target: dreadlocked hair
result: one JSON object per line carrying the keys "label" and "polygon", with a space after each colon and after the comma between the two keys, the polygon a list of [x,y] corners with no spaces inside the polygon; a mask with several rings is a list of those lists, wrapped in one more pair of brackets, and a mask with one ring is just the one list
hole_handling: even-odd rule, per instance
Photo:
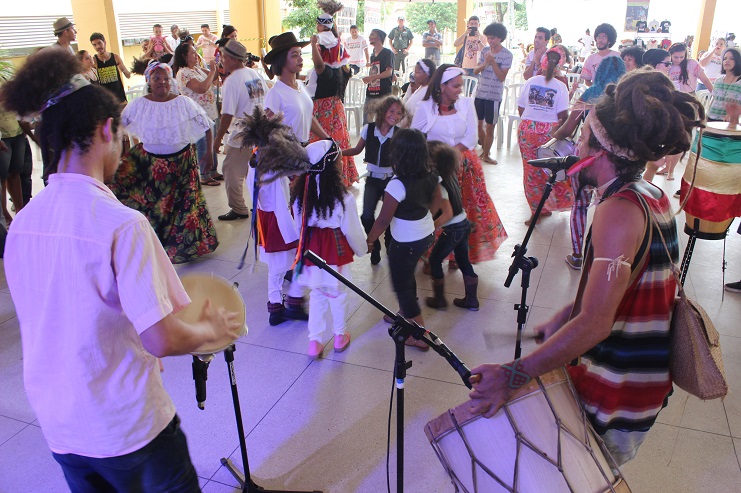
{"label": "dreadlocked hair", "polygon": [[[644,169],[647,161],[656,161],[665,156],[683,153],[690,149],[692,129],[705,127],[705,110],[701,103],[691,94],[676,91],[672,82],[665,74],[649,69],[638,69],[623,76],[617,85],[611,84],[606,87],[604,96],[599,99],[595,108],[596,115],[612,142],[635,153],[636,158],[632,160],[618,157],[608,152],[608,157],[615,166],[617,174],[624,180],[631,181]],[[602,147],[593,133],[589,137],[588,145],[594,150]]]}
{"label": "dreadlocked hair", "polygon": [[434,171],[430,161],[425,135],[417,129],[402,129],[395,133],[391,141],[391,148],[390,161],[395,174],[400,178],[421,178],[425,177]]}
{"label": "dreadlocked hair", "polygon": [[[297,202],[298,210],[310,217],[313,213],[326,220],[330,215],[338,202],[345,211],[344,198],[347,189],[343,184],[340,171],[342,155],[338,154],[336,160],[332,163],[327,163],[324,169],[319,174],[309,173],[294,181],[291,190],[291,203]],[[308,194],[307,211],[302,211],[305,190]],[[304,186],[308,179],[308,187]]]}
{"label": "dreadlocked hair", "polygon": [[[83,87],[63,98],[43,111],[43,119],[38,129],[42,152],[45,159],[44,177],[56,173],[61,153],[75,146],[83,154],[88,151],[92,143],[96,129],[111,117],[113,121],[112,130],[116,132],[120,123],[121,107],[113,94],[101,86],[92,84]],[[0,90],[0,106],[23,117],[34,115],[40,111],[51,97],[81,71],[79,63],[74,55],[52,48],[46,48],[30,56],[14,77],[5,83]]]}

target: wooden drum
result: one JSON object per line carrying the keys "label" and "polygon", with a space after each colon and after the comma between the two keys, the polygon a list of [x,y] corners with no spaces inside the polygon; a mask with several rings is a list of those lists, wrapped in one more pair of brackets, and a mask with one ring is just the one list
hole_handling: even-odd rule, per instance
{"label": "wooden drum", "polygon": [[[225,279],[211,274],[189,274],[180,279],[188,295],[191,299],[191,303],[173,315],[182,321],[189,323],[196,323],[200,321],[202,312],[207,299],[211,300],[212,309],[224,308],[230,312],[240,313],[240,322],[243,328],[240,337],[247,333],[246,316],[246,308],[242,297],[234,285]],[[235,339],[225,336],[219,340],[201,347],[190,354],[196,355],[211,355],[222,351],[234,343]]]}
{"label": "wooden drum", "polygon": [[[741,128],[722,122],[710,122],[702,135],[702,147],[698,163],[694,187],[685,206],[686,219],[685,232],[690,235],[694,227],[695,219],[699,219],[699,232],[693,233],[697,238],[713,240],[725,238],[728,228],[735,217],[741,216]],[[697,145],[697,138],[693,145],[681,185],[680,203],[683,202],[689,191],[695,168]]]}
{"label": "wooden drum", "polygon": [[629,493],[630,489],[622,477],[614,472],[618,469],[600,439],[594,432],[578,402],[574,389],[564,369],[558,369],[532,381],[518,390],[491,420],[469,413],[468,402],[451,410],[426,424],[425,431],[435,451],[452,480],[456,490],[468,493],[499,492],[570,492],[591,493],[606,492]]}

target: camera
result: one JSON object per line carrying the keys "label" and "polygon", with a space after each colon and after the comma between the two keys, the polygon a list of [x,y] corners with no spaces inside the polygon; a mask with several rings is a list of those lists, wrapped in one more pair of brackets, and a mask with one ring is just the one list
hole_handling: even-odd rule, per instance
{"label": "camera", "polygon": [[246,58],[247,62],[254,63],[258,62],[262,59],[258,56],[256,56],[251,53],[247,52],[246,54]]}
{"label": "camera", "polygon": [[470,30],[470,35],[476,35],[477,33],[478,28],[474,26],[473,26],[469,28]]}

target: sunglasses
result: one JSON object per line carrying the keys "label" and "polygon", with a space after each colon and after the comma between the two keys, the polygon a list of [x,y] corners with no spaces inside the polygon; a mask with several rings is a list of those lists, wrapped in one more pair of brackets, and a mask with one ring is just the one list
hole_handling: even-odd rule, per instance
{"label": "sunglasses", "polygon": [[667,67],[671,66],[672,64],[672,62],[658,62],[660,63],[656,65],[662,64]]}

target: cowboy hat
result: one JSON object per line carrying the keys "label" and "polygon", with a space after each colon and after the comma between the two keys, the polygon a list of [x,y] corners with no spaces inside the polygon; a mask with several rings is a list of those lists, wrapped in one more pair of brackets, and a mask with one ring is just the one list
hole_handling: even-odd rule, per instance
{"label": "cowboy hat", "polygon": [[296,38],[294,33],[289,31],[276,36],[270,39],[269,43],[271,47],[271,51],[266,54],[263,59],[264,63],[270,65],[275,57],[282,52],[297,46],[302,48],[310,44],[310,41],[298,41]]}

